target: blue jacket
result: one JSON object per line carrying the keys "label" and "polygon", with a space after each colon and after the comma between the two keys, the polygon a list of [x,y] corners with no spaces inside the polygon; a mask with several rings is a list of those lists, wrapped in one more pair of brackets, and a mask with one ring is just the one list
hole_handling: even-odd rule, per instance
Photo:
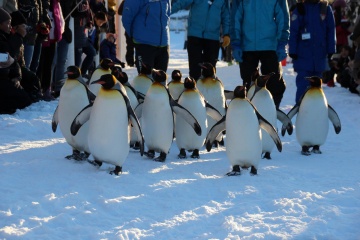
{"label": "blue jacket", "polygon": [[136,43],[141,44],[145,44],[155,46],[168,46],[170,42],[169,24],[170,18],[170,13],[171,9],[170,0],[128,0],[124,2],[124,6],[122,16],[122,22],[125,30],[133,40]]}
{"label": "blue jacket", "polygon": [[[327,58],[327,55],[335,53],[336,49],[335,24],[334,17],[330,6],[327,7],[326,15],[324,20],[320,17],[321,9],[321,3],[304,3],[305,11],[305,15],[299,14],[297,7],[293,12],[291,18],[290,32],[289,49],[289,54],[297,54],[298,58],[297,60],[293,60],[293,66],[295,71],[303,70],[310,71],[316,71],[321,72],[325,70]],[[302,36],[305,32],[310,33],[310,39],[302,40]]]}
{"label": "blue jacket", "polygon": [[239,42],[241,47],[242,51],[253,51],[276,50],[278,41],[287,42],[289,38],[289,27],[290,23],[287,2],[286,0],[233,0],[231,16],[230,37],[232,42]]}
{"label": "blue jacket", "polygon": [[230,11],[229,4],[228,0],[179,0],[172,5],[172,9],[171,13],[174,13],[191,5],[188,20],[188,36],[190,36],[207,39],[214,40],[220,40],[220,28],[223,35],[229,35],[230,19]]}

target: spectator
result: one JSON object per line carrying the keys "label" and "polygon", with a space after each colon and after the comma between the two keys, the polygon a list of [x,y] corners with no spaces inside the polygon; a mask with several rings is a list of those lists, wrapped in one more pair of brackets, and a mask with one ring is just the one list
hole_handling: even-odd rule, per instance
{"label": "spectator", "polygon": [[233,56],[240,64],[240,74],[243,81],[243,85],[249,89],[251,82],[251,77],[258,67],[261,62],[261,74],[265,75],[272,72],[277,73],[267,81],[267,87],[273,97],[275,105],[278,109],[286,87],[282,75],[281,65],[279,62],[286,58],[286,46],[288,42],[289,34],[289,12],[286,0],[269,0],[265,1],[259,0],[251,0],[253,1],[237,3],[237,1],[233,1],[232,5],[231,22],[231,27],[230,36],[232,40],[231,46],[233,51]]}
{"label": "spectator", "polygon": [[223,38],[222,47],[227,47],[230,43],[229,31],[230,23],[230,9],[228,0],[222,0],[215,2],[212,0],[202,0],[198,1],[190,0],[183,0],[175,2],[172,6],[171,14],[183,9],[190,7],[190,10],[188,19],[187,40],[187,47],[189,67],[189,75],[197,81],[201,75],[201,67],[199,64],[206,62],[210,63],[215,67],[219,55],[220,35],[221,33]]}
{"label": "spectator", "polygon": [[170,11],[171,7],[170,0],[160,0],[156,1],[150,0],[132,0],[124,2],[124,8],[122,18],[122,22],[126,32],[127,32],[134,42],[136,53],[135,52],[136,64],[138,73],[141,72],[142,63],[146,63],[151,68],[162,70],[166,72],[169,60],[169,51],[170,35],[169,31]]}
{"label": "spectator", "polygon": [[[126,47],[125,59],[127,63],[128,66],[133,67],[135,63],[134,57],[135,51],[135,46],[132,40],[132,39],[126,31],[125,31]],[[118,14],[121,15],[122,15],[123,10],[123,6],[125,1],[126,0],[122,1],[118,9]]]}
{"label": "spectator", "polygon": [[[338,58],[332,58],[330,62],[331,72],[333,73],[332,75],[336,74],[336,81],[341,84],[342,87],[347,88],[349,87],[351,81],[352,75],[351,68],[350,70],[349,64],[351,60],[352,62],[353,56],[351,47],[350,47],[346,45],[341,47],[340,53]],[[328,82],[328,86],[334,86],[334,82],[332,81]]]}
{"label": "spectator", "polygon": [[293,60],[293,65],[294,69],[297,73],[296,80],[296,84],[297,88],[295,101],[297,103],[305,92],[310,83],[304,77],[313,76],[321,77],[326,67],[326,63],[336,51],[335,36],[335,22],[331,7],[325,2],[317,0],[306,0],[302,3],[298,4],[297,8],[293,12],[291,18],[290,30],[289,53],[290,56]]}
{"label": "spectator", "polygon": [[111,59],[115,64],[120,64],[123,69],[125,67],[125,63],[121,62],[116,56],[116,35],[112,33],[107,33],[106,36],[106,38],[101,42],[100,47],[100,61],[105,58]]}
{"label": "spectator", "polygon": [[332,5],[332,6],[334,10],[334,15],[336,31],[336,47],[337,53],[340,53],[341,49],[342,46],[346,46],[349,45],[348,41],[348,37],[351,33],[352,31],[352,27],[349,20],[347,19],[346,14],[346,8],[347,6],[345,0],[336,0]]}
{"label": "spectator", "polygon": [[29,106],[32,102],[30,98],[26,92],[22,87],[20,82],[21,78],[21,71],[19,66],[14,58],[14,52],[11,47],[10,43],[11,17],[7,11],[0,7],[0,53],[8,54],[8,60],[4,62],[0,62],[0,114],[10,114],[14,113],[17,109],[21,109]]}

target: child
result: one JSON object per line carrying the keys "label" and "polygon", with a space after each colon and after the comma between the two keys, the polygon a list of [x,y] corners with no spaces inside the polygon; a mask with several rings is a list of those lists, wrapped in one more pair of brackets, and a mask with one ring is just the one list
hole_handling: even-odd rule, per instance
{"label": "child", "polygon": [[102,41],[100,45],[100,61],[105,58],[109,58],[110,59],[116,64],[120,64],[123,69],[125,67],[125,63],[120,61],[116,56],[116,43],[115,45],[116,39],[116,34],[111,33],[107,33],[106,36],[107,37],[103,40]]}

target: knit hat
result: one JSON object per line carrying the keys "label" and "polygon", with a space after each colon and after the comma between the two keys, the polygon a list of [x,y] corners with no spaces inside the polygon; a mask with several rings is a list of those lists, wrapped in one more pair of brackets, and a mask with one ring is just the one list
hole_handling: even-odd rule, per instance
{"label": "knit hat", "polygon": [[332,7],[335,8],[337,7],[346,8],[346,4],[345,0],[337,0],[333,3]]}
{"label": "knit hat", "polygon": [[9,13],[5,10],[2,8],[0,8],[0,23],[2,23],[10,19],[11,19],[11,17]]}
{"label": "knit hat", "polygon": [[11,17],[12,21],[11,22],[11,26],[17,26],[22,24],[26,24],[26,19],[20,11],[15,11],[11,13]]}

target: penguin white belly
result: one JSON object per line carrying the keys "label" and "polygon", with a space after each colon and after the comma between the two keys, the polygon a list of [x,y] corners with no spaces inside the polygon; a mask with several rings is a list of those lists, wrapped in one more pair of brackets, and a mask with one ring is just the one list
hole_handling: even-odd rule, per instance
{"label": "penguin white belly", "polygon": [[145,143],[148,149],[153,150],[157,152],[163,152],[167,154],[170,148],[172,142],[173,136],[174,127],[172,110],[169,103],[169,95],[163,87],[154,86],[156,87],[151,87],[146,95],[143,105],[141,122]]}
{"label": "penguin white belly", "polygon": [[[213,83],[209,84],[210,83],[205,83],[205,84],[199,81],[198,82],[197,87],[202,94],[209,103],[211,105],[219,111],[221,115],[225,115],[225,101],[226,101],[224,93],[224,89],[221,84],[217,81],[213,81]],[[214,119],[209,116],[207,116],[208,124],[208,132],[216,122]]]}
{"label": "penguin white belly", "polygon": [[137,76],[131,81],[130,82],[131,86],[133,86],[135,90],[139,92],[144,95],[145,95],[151,86],[152,85],[152,81],[148,78],[144,76]]}
{"label": "penguin white belly", "polygon": [[[203,145],[205,141],[206,135],[206,131],[202,131],[201,137],[195,133],[193,128],[182,118],[176,114],[176,124],[175,128],[176,138],[176,142],[179,149],[184,148],[185,150],[189,150],[200,149]],[[200,125],[202,130],[207,128],[207,117],[205,105],[204,100],[199,93],[195,91],[190,91],[192,92],[186,90],[181,96],[179,100],[179,104],[189,111],[193,115]]]}
{"label": "penguin white belly", "polygon": [[[277,117],[276,108],[272,97],[270,92],[267,90],[263,88],[263,89],[259,90],[251,101],[257,109],[260,114],[269,122],[273,125],[276,130],[276,125]],[[272,151],[275,145],[274,141],[273,140],[270,136],[265,130],[261,129],[262,137],[262,151],[263,153]]]}
{"label": "penguin white belly", "polygon": [[59,102],[59,123],[60,129],[64,137],[69,145],[76,149],[80,151],[85,151],[90,153],[87,141],[88,131],[89,126],[87,122],[82,126],[76,136],[73,136],[70,131],[70,127],[73,121],[80,111],[89,104],[88,97],[84,86],[76,80],[67,80],[63,86],[61,90]]}
{"label": "penguin white belly", "polygon": [[253,108],[246,100],[234,99],[230,103],[227,113],[226,120],[226,130],[227,130],[225,146],[226,146],[226,154],[232,166],[237,165],[241,167],[249,167],[254,166],[256,169],[261,157],[262,148],[261,139],[261,133],[257,117]]}
{"label": "penguin white belly", "polygon": [[106,70],[98,68],[93,73],[90,79],[89,86],[89,88],[93,94],[97,96],[99,91],[101,87],[101,85],[99,84],[90,84],[93,82],[100,79],[101,76],[107,74],[111,74],[111,70]]}
{"label": "penguin white belly", "polygon": [[168,86],[169,91],[171,96],[172,96],[174,100],[177,100],[182,92],[184,91],[184,86],[182,82],[170,82]]}
{"label": "penguin white belly", "polygon": [[327,101],[323,92],[310,89],[306,94],[302,100],[300,106],[295,123],[297,140],[301,146],[323,145],[327,137],[329,127],[328,112]]}
{"label": "penguin white belly", "polygon": [[[134,110],[138,104],[139,103],[137,98],[136,97],[134,93],[130,88],[125,86],[126,92],[130,102],[130,104],[133,109]],[[135,130],[131,127],[130,139],[130,143],[134,143],[139,140],[138,139]]]}
{"label": "penguin white belly", "polygon": [[92,109],[89,121],[89,128],[88,141],[91,152],[96,160],[109,163],[118,166],[122,166],[128,155],[129,151],[129,129],[127,108],[124,100],[118,91],[105,91],[101,89],[98,96],[95,101]]}

